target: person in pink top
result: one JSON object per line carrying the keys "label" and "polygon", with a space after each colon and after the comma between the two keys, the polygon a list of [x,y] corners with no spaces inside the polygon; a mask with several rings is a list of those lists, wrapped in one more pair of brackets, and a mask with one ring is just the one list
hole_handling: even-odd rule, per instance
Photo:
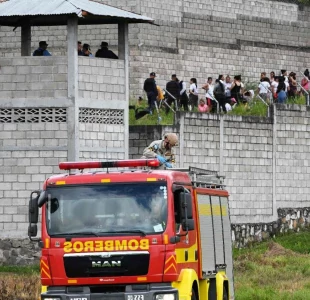
{"label": "person in pink top", "polygon": [[310,76],[309,71],[307,68],[304,73],[304,76],[302,80],[301,81],[301,85],[306,91],[310,91]]}
{"label": "person in pink top", "polygon": [[207,106],[203,98],[201,98],[198,106],[198,111],[201,112],[209,112],[209,109],[208,104]]}

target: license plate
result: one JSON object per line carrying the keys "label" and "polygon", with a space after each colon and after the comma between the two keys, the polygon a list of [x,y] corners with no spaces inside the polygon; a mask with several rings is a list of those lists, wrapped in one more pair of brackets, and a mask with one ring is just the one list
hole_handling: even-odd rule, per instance
{"label": "license plate", "polygon": [[127,295],[127,300],[144,300],[144,298],[145,300],[144,295]]}

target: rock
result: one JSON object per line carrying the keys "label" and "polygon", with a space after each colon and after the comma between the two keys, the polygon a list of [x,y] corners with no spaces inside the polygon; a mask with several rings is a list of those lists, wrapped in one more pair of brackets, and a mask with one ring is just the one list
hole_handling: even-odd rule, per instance
{"label": "rock", "polygon": [[10,250],[11,248],[11,242],[8,240],[0,240],[0,249],[5,250]]}
{"label": "rock", "polygon": [[12,240],[12,242],[11,243],[13,248],[17,248],[21,247],[21,242],[18,240],[14,240],[16,239]]}
{"label": "rock", "polygon": [[3,251],[3,255],[6,261],[7,260],[8,260],[10,256],[10,251],[9,250],[5,250]]}
{"label": "rock", "polygon": [[10,254],[12,255],[10,256],[14,256],[18,257],[19,253],[20,252],[16,249],[12,249]]}

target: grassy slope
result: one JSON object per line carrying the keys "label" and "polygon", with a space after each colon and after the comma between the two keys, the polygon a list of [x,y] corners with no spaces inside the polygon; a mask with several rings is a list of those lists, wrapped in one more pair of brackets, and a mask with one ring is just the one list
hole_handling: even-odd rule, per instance
{"label": "grassy slope", "polygon": [[282,236],[277,238],[270,242],[266,242],[252,247],[248,249],[234,250],[234,268],[235,280],[236,300],[243,300],[253,299],[266,300],[270,299],[285,300],[305,300],[310,299],[310,231]]}
{"label": "grassy slope", "polygon": [[[163,106],[159,112],[159,117],[161,118],[160,123],[156,110],[153,111],[155,112],[151,115],[148,114],[137,120],[135,118],[135,111],[132,109],[129,110],[129,125],[158,125],[156,124],[164,125],[172,125],[174,121],[173,115],[172,111],[169,111],[168,115],[166,115]],[[262,101],[255,99],[257,100],[253,100],[248,106],[240,105],[235,107],[234,110],[228,113],[229,115],[252,116],[267,117],[267,107]],[[287,104],[296,104],[305,105],[305,97],[298,97],[287,100]],[[142,109],[147,107],[146,99],[140,104],[138,105],[132,101],[132,104]],[[195,108],[194,112],[198,112],[197,108]]]}
{"label": "grassy slope", "polygon": [[[245,249],[234,249],[234,262],[235,288],[236,300],[267,300],[271,299],[284,300],[310,300],[310,230],[296,234],[291,234],[278,237],[271,241],[258,244]],[[0,266],[0,300],[33,300],[38,299],[40,287],[38,267],[10,267]]]}

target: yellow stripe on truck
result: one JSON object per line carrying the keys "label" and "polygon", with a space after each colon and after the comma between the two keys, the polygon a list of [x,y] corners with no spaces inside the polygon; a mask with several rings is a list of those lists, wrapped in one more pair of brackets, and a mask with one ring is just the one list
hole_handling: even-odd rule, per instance
{"label": "yellow stripe on truck", "polygon": [[[197,260],[195,256],[195,253],[198,248],[197,243],[192,246],[188,248],[179,248],[175,250],[176,254],[176,259],[177,263],[188,263],[197,262]],[[186,256],[185,254],[186,250],[188,253],[188,258],[189,259],[185,260]]]}
{"label": "yellow stripe on truck", "polygon": [[222,207],[219,205],[212,205],[212,212],[211,209],[211,205],[209,204],[199,204],[198,207],[199,211],[199,215],[207,216],[211,216],[213,213],[213,216],[221,216],[221,208],[222,210],[222,216],[227,216],[227,207],[226,205],[222,205]]}

